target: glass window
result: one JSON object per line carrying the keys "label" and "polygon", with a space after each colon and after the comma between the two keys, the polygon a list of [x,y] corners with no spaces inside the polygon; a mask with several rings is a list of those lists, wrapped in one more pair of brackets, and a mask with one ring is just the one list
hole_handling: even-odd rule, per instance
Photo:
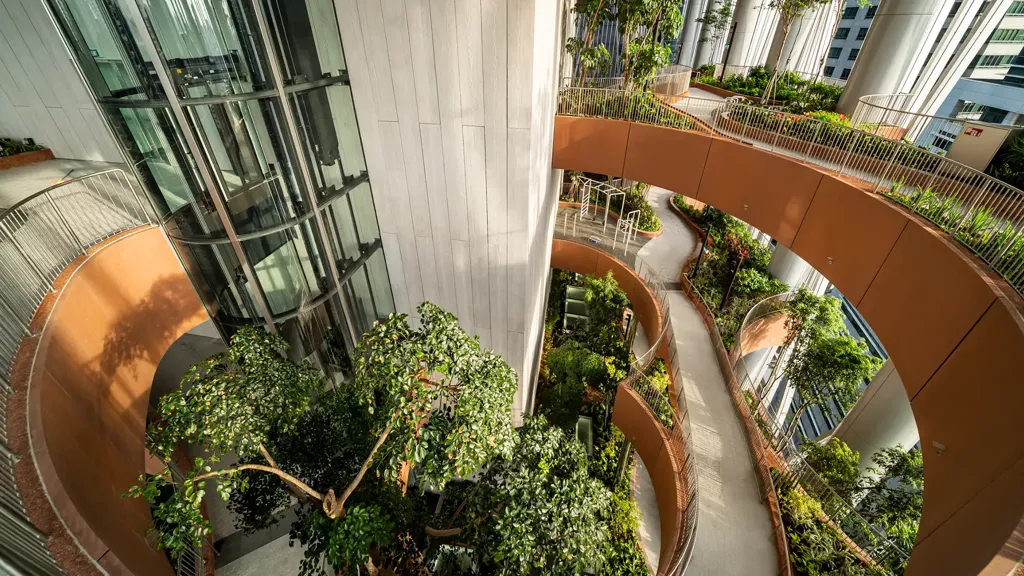
{"label": "glass window", "polygon": [[220,321],[236,326],[254,322],[262,324],[262,316],[258,311],[234,249],[228,244],[204,245],[188,244],[174,240],[174,243],[191,275],[196,280],[194,284],[199,291],[211,313]]}
{"label": "glass window", "polygon": [[1006,42],[1011,43],[1024,41],[1024,29],[997,29],[993,34],[991,42]]}
{"label": "glass window", "polygon": [[210,238],[225,237],[224,229],[204,185],[197,172],[192,158],[169,108],[120,108],[112,110],[106,108],[119,140],[125,146],[143,181],[161,218],[169,216],[167,224],[172,234],[181,236]]}
{"label": "glass window", "polygon": [[851,70],[850,68],[844,68],[840,76],[840,79],[844,79],[842,80],[848,79],[850,74]]}
{"label": "glass window", "polygon": [[1020,15],[1024,14],[1024,1],[1013,1],[1010,6],[1006,13],[1008,15]]}
{"label": "glass window", "polygon": [[855,61],[859,53],[859,49],[851,49],[851,50],[848,56],[848,61]]}
{"label": "glass window", "polygon": [[339,272],[343,273],[352,267],[359,258],[370,250],[380,238],[369,183],[363,182],[343,197],[330,203],[324,210],[325,225],[328,231],[335,257],[338,261]]}
{"label": "glass window", "polygon": [[857,40],[863,40],[866,36],[868,29],[869,28],[865,27],[859,29],[857,34],[856,37]]}
{"label": "glass window", "polygon": [[855,6],[853,7],[849,7],[845,8],[842,15],[842,19],[855,19],[858,13],[859,7]]}
{"label": "glass window", "polygon": [[227,208],[239,234],[247,234],[282,224],[305,213],[309,208],[300,191],[295,173],[292,149],[284,132],[284,121],[277,100],[261,99],[185,108],[201,137],[201,143],[219,182]]}
{"label": "glass window", "polygon": [[164,94],[152,70],[151,54],[143,54],[139,47],[140,34],[133,21],[125,17],[117,3],[97,0],[67,0],[54,3],[54,10],[70,46],[86,77],[99,98],[132,99],[164,99]]}
{"label": "glass window", "polygon": [[241,242],[244,251],[253,267],[272,314],[276,316],[289,313],[322,295],[327,288],[328,282],[321,256],[322,252],[311,220],[307,220],[291,228]]}
{"label": "glass window", "polygon": [[865,19],[873,19],[877,10],[877,5],[873,5],[875,6],[870,6],[868,7],[865,15]]}
{"label": "glass window", "polygon": [[213,97],[247,93],[268,88],[266,58],[252,9],[247,2],[230,2],[226,0],[137,0],[154,31],[161,53],[169,68],[177,93],[183,98]]}
{"label": "glass window", "polygon": [[343,188],[345,184],[366,171],[366,167],[350,87],[345,85],[333,85],[295,94],[290,98],[300,136],[305,148],[303,152],[308,159],[314,186],[321,196],[326,196]]}
{"label": "glass window", "polygon": [[338,27],[338,20],[332,0],[263,0],[272,35],[275,39],[276,52],[280,62],[283,76],[288,84],[299,84],[329,77],[339,77],[346,69],[345,58]]}
{"label": "glass window", "polygon": [[385,318],[395,311],[383,254],[383,250],[376,250],[366,261],[365,265],[354,271],[348,279],[343,283],[342,296],[354,316],[356,333],[360,335],[371,327],[374,321]]}
{"label": "glass window", "polygon": [[842,51],[842,47],[831,47],[828,53],[828,58],[839,58]]}
{"label": "glass window", "polygon": [[832,77],[834,72],[835,68],[834,66],[825,66],[824,69],[824,75],[827,77]]}
{"label": "glass window", "polygon": [[838,28],[835,37],[837,39],[847,39],[850,32],[850,28],[846,27],[844,28]]}

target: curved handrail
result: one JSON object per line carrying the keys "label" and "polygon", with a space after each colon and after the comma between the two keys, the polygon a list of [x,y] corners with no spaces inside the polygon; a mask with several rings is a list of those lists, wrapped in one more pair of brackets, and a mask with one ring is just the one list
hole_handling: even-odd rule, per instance
{"label": "curved handrail", "polygon": [[[762,108],[743,102],[712,100],[688,97],[671,107],[663,104],[654,109],[631,94],[620,91],[582,88],[564,88],[559,93],[558,115],[607,118],[721,135],[743,142],[758,144],[772,151],[861,182],[861,187],[895,200],[943,229],[1000,275],[1024,297],[1024,191],[962,164],[918,147],[884,138],[859,129]],[[680,120],[680,115],[687,117],[692,121]]]}
{"label": "curved handrail", "polygon": [[[692,552],[699,507],[698,484],[691,456],[685,447],[689,446],[692,433],[685,396],[676,390],[676,405],[654,385],[644,373],[659,355],[659,351],[673,336],[667,289],[662,271],[639,256],[639,247],[621,242],[601,232],[582,233],[565,218],[556,218],[554,237],[583,243],[610,254],[633,270],[655,296],[662,322],[660,332],[654,340],[648,342],[650,348],[631,363],[626,379],[619,383],[635,392],[667,431],[669,445],[675,453],[675,457],[680,460],[680,481],[687,490],[687,500],[680,539],[676,546],[670,574],[681,575],[687,565]],[[675,354],[670,354],[666,362],[666,369],[672,376],[672,382],[682,383],[682,369]]]}
{"label": "curved handrail", "polygon": [[[747,369],[746,360],[747,353],[737,348],[733,353],[733,370],[736,375],[743,374],[744,380],[738,383],[741,391],[751,392],[753,400],[752,409],[756,412],[757,424],[772,450],[778,454],[786,469],[779,471],[800,485],[817,500],[822,503],[827,515],[839,524],[850,541],[877,563],[888,563],[894,560],[906,564],[909,554],[893,542],[885,532],[875,526],[861,515],[854,505],[836,493],[805,459],[798,448],[779,426],[777,416],[769,405],[761,403],[757,395],[757,382],[751,381],[751,371]],[[785,311],[786,303],[793,299],[795,292],[788,292],[765,298],[756,304],[747,314],[737,334],[736,347],[744,339],[740,336],[758,320]]]}
{"label": "curved handrail", "polygon": [[[66,266],[103,240],[130,229],[153,224],[151,214],[138,195],[131,179],[121,169],[113,168],[60,182],[27,197],[0,213],[0,286],[0,406],[6,406],[13,390],[5,379],[24,338],[36,335],[40,331],[32,324],[37,310]],[[60,570],[47,549],[48,538],[35,530],[23,505],[18,487],[14,480],[13,466],[18,457],[7,445],[7,410],[0,410],[0,494],[8,495],[0,501],[0,563],[10,562],[14,567],[42,574],[59,574]]]}
{"label": "curved handrail", "polygon": [[946,146],[954,140],[967,122],[988,126],[997,126],[1004,129],[1011,126],[963,118],[956,118],[925,114],[909,110],[918,94],[911,93],[894,93],[892,94],[872,94],[863,96],[859,99],[851,119],[851,124],[877,135],[894,140],[905,138],[912,141],[919,142],[931,149],[939,148],[933,144],[936,137],[944,141]]}

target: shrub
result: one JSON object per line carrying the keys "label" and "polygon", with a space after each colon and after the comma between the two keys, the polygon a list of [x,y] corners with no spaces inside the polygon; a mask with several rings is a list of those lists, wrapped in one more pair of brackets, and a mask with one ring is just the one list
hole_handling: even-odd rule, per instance
{"label": "shrub", "polygon": [[45,148],[39,145],[20,143],[12,139],[4,138],[0,138],[0,157],[12,156],[21,153],[42,150]]}
{"label": "shrub", "polygon": [[803,116],[830,123],[845,126],[851,126],[851,123],[848,117],[844,114],[823,110],[817,111],[805,112]]}
{"label": "shrub", "polygon": [[[658,231],[661,227],[660,221],[653,208],[644,195],[649,188],[648,184],[640,183],[636,183],[625,190],[626,194],[625,201],[625,210],[626,215],[635,210],[639,210],[639,216],[637,228],[644,231],[653,232]],[[625,217],[625,213],[621,216]]]}

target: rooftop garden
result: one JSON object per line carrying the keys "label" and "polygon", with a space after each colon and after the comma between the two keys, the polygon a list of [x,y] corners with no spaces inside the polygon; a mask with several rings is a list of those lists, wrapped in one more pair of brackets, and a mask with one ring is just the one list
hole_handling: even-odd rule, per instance
{"label": "rooftop garden", "polygon": [[[799,113],[823,110],[830,111],[834,109],[843,91],[842,87],[822,82],[816,82],[803,79],[797,73],[787,72],[780,73],[775,93],[770,98],[772,103],[783,106],[791,112]],[[707,65],[695,70],[695,81],[725,89],[740,94],[757,98],[763,98],[772,75],[768,68],[762,66],[751,68],[747,75],[735,74],[720,80],[714,76],[715,65]]]}
{"label": "rooftop garden", "polygon": [[[620,196],[611,201],[610,212],[617,218],[621,217],[620,211],[624,211],[627,215],[634,211],[638,211],[637,229],[648,232],[658,232],[661,228],[661,222],[646,197],[650,188],[649,184],[635,182],[624,188],[615,187],[626,194],[624,207]],[[569,180],[569,186],[563,186],[559,199],[560,202],[580,202],[582,197],[580,179],[583,175],[595,180],[611,182],[609,176],[596,174],[585,174],[581,172],[573,171],[568,174]],[[600,198],[592,197],[590,201],[593,207],[604,210],[605,205],[603,200],[599,202]]]}

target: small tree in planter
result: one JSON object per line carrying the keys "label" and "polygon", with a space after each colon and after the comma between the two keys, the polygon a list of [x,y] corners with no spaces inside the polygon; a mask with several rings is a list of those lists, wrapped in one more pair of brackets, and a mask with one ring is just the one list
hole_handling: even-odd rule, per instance
{"label": "small tree in planter", "polygon": [[682,15],[680,11],[680,3],[676,0],[616,0],[615,13],[619,31],[623,40],[623,89],[628,91],[632,89],[634,83],[643,83],[650,79],[656,71],[670,63],[670,48],[662,43],[662,38],[675,38],[682,26]]}
{"label": "small tree in planter", "polygon": [[[393,515],[405,491],[397,488],[414,466],[420,482],[440,489],[453,478],[469,476],[495,456],[510,457],[515,437],[509,408],[518,382],[515,373],[498,355],[484,349],[460,328],[456,317],[427,302],[419,306],[420,328],[411,328],[403,314],[375,324],[364,336],[356,350],[355,383],[340,396],[329,395],[309,407],[324,385],[320,373],[309,365],[297,366],[284,359],[287,346],[282,339],[253,328],[243,329],[233,338],[230,349],[190,369],[180,390],[161,399],[158,419],[146,431],[149,452],[167,461],[178,445],[199,445],[212,456],[195,460],[195,469],[182,479],[168,499],[166,490],[172,483],[170,472],[142,478],[128,492],[153,504],[158,545],[175,556],[191,545],[198,546],[211,529],[199,510],[207,485],[212,482],[223,499],[255,489],[264,491],[245,500],[236,496],[235,507],[250,526],[259,524],[258,517],[287,499],[286,488],[305,505],[292,535],[307,545],[304,573],[313,574],[326,561],[335,571],[352,571],[359,565],[376,574],[379,565],[370,552],[395,540]],[[237,454],[239,465],[222,466],[222,457]],[[319,459],[309,440],[321,440]],[[376,477],[366,479],[372,467]]]}

